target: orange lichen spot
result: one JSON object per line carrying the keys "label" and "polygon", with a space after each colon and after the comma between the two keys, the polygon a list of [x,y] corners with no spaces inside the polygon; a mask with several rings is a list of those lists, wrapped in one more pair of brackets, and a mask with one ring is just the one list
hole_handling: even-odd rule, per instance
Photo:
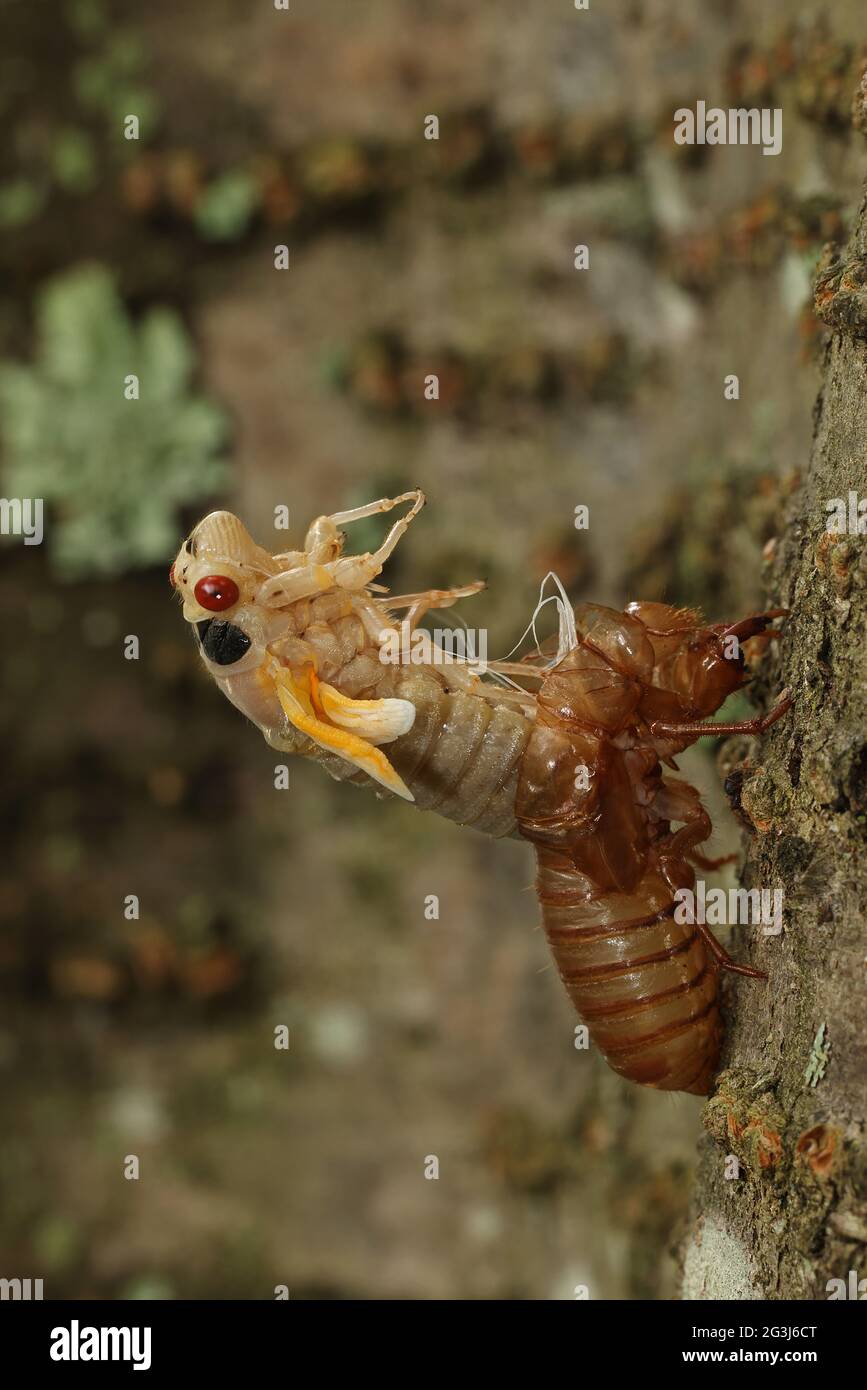
{"label": "orange lichen spot", "polygon": [[229,994],[243,981],[243,964],[237,953],[230,949],[219,947],[208,951],[195,952],[183,964],[179,973],[183,985],[190,996],[202,1000],[217,998]]}
{"label": "orange lichen spot", "polygon": [[759,1122],[750,1122],[745,1133],[753,1132],[755,1136],[755,1150],[760,1168],[765,1169],[775,1167],[782,1155],[782,1141],[780,1135],[775,1131],[766,1127]]}
{"label": "orange lichen spot", "polygon": [[830,303],[835,296],[839,287],[826,283],[817,288],[815,295],[815,302],[817,309]]}
{"label": "orange lichen spot", "polygon": [[733,1139],[740,1138],[744,1132],[744,1125],[738,1122],[733,1112],[727,1115],[727,1129],[729,1136]]}
{"label": "orange lichen spot", "polygon": [[117,998],[123,990],[125,981],[121,965],[105,957],[84,954],[64,957],[54,960],[50,967],[51,982],[55,993],[64,998],[106,1002]]}
{"label": "orange lichen spot", "polygon": [[161,927],[136,924],[136,932],[130,943],[130,960],[132,972],[136,983],[145,990],[159,990],[172,984],[177,966],[177,951],[174,942]]}
{"label": "orange lichen spot", "polygon": [[800,1137],[796,1146],[796,1154],[799,1160],[808,1165],[814,1174],[821,1178],[828,1176],[834,1166],[836,1153],[841,1137],[840,1131],[826,1124],[819,1124],[805,1131]]}
{"label": "orange lichen spot", "polygon": [[815,548],[815,555],[816,565],[822,573],[827,573],[829,557],[828,553],[833,544],[833,538],[831,533],[826,530],[822,534]]}

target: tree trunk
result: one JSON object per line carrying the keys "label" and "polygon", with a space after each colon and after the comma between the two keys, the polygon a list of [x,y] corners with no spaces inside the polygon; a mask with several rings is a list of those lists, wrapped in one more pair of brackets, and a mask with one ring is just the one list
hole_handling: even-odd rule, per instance
{"label": "tree trunk", "polygon": [[808,475],[782,524],[774,558],[772,604],[791,610],[762,693],[768,702],[785,684],[793,692],[795,707],[763,740],[724,748],[724,756],[743,759],[728,783],[750,825],[744,885],[784,890],[784,933],[774,936],[752,927],[750,960],[768,972],[768,983],[729,978],[726,1067],[702,1115],[710,1137],[704,1138],[684,1263],[683,1298],[804,1299],[852,1296],[852,1279],[867,1278],[867,1151],[864,1144],[867,1047],[865,972],[867,897],[867,778],[865,585],[867,535],[828,533],[830,502],[867,496],[867,210],[864,200],[847,251],[819,268],[815,308],[834,332],[826,349],[823,385],[814,415],[814,435]]}

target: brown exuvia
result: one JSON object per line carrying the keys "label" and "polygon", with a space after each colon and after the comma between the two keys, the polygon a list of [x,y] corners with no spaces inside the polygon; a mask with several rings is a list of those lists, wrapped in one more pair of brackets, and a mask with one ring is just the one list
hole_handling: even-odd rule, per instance
{"label": "brown exuvia", "polygon": [[[777,613],[757,614],[731,626],[704,624],[696,612],[655,603],[630,603],[624,612],[555,597],[561,624],[556,650],[516,661],[477,662],[417,641],[421,617],[482,589],[481,584],[393,597],[374,581],[425,499],[419,491],[313,521],[301,551],[270,555],[227,511],[210,514],[194,529],[172,566],[172,580],[198,638],[203,661],[229,699],[257,725],[274,748],[319,760],[333,777],[401,797],[495,836],[521,836],[535,845],[544,925],[558,968],[579,1015],[612,1068],[631,1080],[662,1089],[708,1093],[723,1036],[716,986],[721,968],[760,977],[762,972],[734,964],[706,926],[676,918],[675,892],[695,885],[693,865],[711,866],[698,850],[712,830],[695,788],[661,770],[704,733],[765,732],[791,705],[787,691],[765,718],[728,724],[706,722],[745,678],[742,642],[764,632]],[[389,510],[403,501],[413,504],[373,554],[344,557],[342,524]]]}

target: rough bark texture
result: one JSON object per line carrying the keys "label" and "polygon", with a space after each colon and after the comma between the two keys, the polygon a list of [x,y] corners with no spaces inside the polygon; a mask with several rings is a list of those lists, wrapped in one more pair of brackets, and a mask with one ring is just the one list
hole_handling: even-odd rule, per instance
{"label": "rough bark texture", "polygon": [[867,911],[867,778],[865,582],[867,536],[826,534],[829,501],[867,495],[867,325],[862,268],[867,262],[867,199],[843,258],[827,262],[818,279],[818,314],[835,330],[826,350],[824,382],[816,408],[809,472],[782,525],[775,555],[772,603],[791,609],[777,654],[768,660],[766,698],[787,684],[795,696],[794,710],[760,743],[728,745],[722,754],[736,775],[742,810],[752,825],[743,880],[747,886],[785,889],[785,931],[775,938],[751,927],[750,959],[768,972],[768,984],[739,980],[730,987],[726,1069],[702,1114],[706,1130],[684,1263],[683,1298],[825,1299],[829,1280],[867,1277],[867,1204],[865,986],[865,918]]}

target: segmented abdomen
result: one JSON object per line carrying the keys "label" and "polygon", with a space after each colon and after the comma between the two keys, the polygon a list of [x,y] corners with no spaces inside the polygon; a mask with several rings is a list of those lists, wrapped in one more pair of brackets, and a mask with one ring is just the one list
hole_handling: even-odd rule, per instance
{"label": "segmented abdomen", "polygon": [[[409,700],[417,710],[412,728],[386,748],[388,758],[413,794],[418,809],[431,810],[458,824],[470,826],[497,838],[516,834],[515,806],[520,765],[534,725],[517,712],[463,691],[447,691],[436,673],[424,669],[412,670],[385,668],[391,678],[380,678],[373,692],[377,698],[392,696]],[[377,789],[371,779],[341,760],[315,749],[314,754],[336,778]]]}
{"label": "segmented abdomen", "polygon": [[560,974],[581,1021],[587,1024],[591,1038],[613,1069],[634,1082],[662,1089],[707,1094],[717,1063],[723,1031],[717,1000],[717,971],[694,924],[675,922],[672,891],[656,870],[650,870],[630,892],[613,891],[591,899],[587,895],[587,880],[565,857],[546,847],[537,847],[537,886],[546,933]]}

